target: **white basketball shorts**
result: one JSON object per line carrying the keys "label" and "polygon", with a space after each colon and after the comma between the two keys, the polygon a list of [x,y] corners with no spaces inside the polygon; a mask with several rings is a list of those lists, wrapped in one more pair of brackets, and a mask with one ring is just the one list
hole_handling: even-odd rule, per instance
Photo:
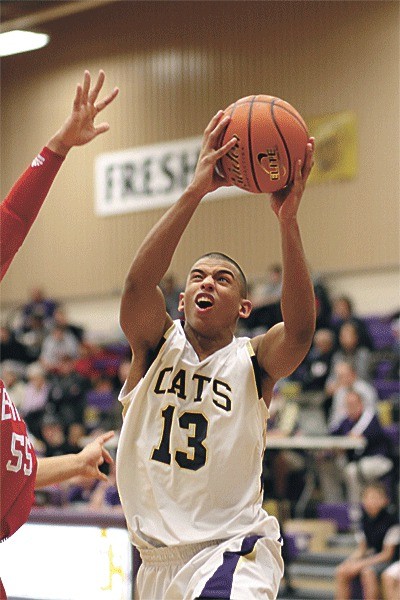
{"label": "white basketball shorts", "polygon": [[281,555],[281,541],[255,535],[250,535],[244,538],[236,538],[225,541],[219,541],[169,548],[158,548],[141,550],[142,565],[140,566],[137,578],[137,590],[139,600],[226,600],[276,600],[281,579],[283,575],[283,563]]}

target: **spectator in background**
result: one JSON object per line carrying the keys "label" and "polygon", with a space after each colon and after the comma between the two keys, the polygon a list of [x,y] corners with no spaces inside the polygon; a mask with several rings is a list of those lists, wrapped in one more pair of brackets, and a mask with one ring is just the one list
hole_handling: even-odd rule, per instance
{"label": "spectator in background", "polygon": [[42,316],[33,314],[29,320],[29,327],[25,333],[21,334],[21,340],[27,350],[29,362],[34,362],[39,360],[45,338],[49,335],[49,330],[45,324]]}
{"label": "spectator in background", "polygon": [[72,423],[83,423],[84,419],[85,399],[86,393],[90,386],[87,380],[74,370],[74,360],[69,354],[61,357],[58,363],[57,371],[53,373],[50,379],[49,404],[48,409],[61,420],[65,427],[69,427]]}
{"label": "spectator in background", "polygon": [[356,577],[360,577],[363,590],[363,597],[369,600],[379,600],[380,596],[379,589],[379,578],[383,571],[388,568],[391,562],[399,558],[399,526],[396,518],[388,509],[390,500],[384,487],[378,483],[369,483],[363,491],[362,498],[363,513],[362,518],[362,527],[358,537],[358,548],[337,568],[335,577],[336,583],[335,600],[348,600],[352,597],[351,592],[351,584]]}
{"label": "spectator in background", "polygon": [[[328,397],[331,397],[331,406],[328,417],[328,428],[333,429],[346,417],[346,403],[345,399],[348,389],[352,389],[358,393],[362,398],[366,410],[376,412],[378,397],[376,390],[370,383],[360,378],[352,361],[346,360],[342,360],[335,363],[333,375],[327,379],[325,389]],[[355,430],[359,433],[364,425],[363,420]]]}
{"label": "spectator in background", "polygon": [[[334,345],[335,341],[334,334],[330,329],[318,329],[315,333],[313,343],[309,353],[298,370],[302,391],[309,392],[324,392],[327,379],[331,369],[331,363],[334,352]],[[295,371],[294,378],[297,379]]]}
{"label": "spectator in background", "polygon": [[316,276],[313,279],[314,292],[316,301],[316,329],[326,328],[331,329],[331,320],[332,308],[330,296],[328,290],[326,286],[320,277]]}
{"label": "spectator in background", "polygon": [[81,342],[83,338],[85,333],[84,328],[77,325],[69,322],[65,308],[59,305],[55,310],[53,316],[53,324],[64,328],[64,330],[74,335],[78,342]]}
{"label": "spectator in background", "polygon": [[[390,448],[389,441],[375,413],[370,410],[365,410],[364,403],[361,395],[351,388],[346,395],[346,416],[338,426],[331,430],[331,435],[348,436],[365,439],[366,443],[364,449],[347,450],[346,455],[346,461],[338,463],[337,477],[345,479],[347,491],[347,500],[355,507],[359,505],[361,498],[361,488],[363,483],[378,479],[389,473],[393,467],[393,463],[390,457]],[[326,469],[324,475],[328,475]]]}
{"label": "spectator in background", "polygon": [[282,321],[281,305],[280,304],[282,292],[282,266],[278,264],[274,264],[269,267],[267,277],[267,281],[260,284],[253,284],[250,289],[249,296],[253,307],[250,316],[246,319],[241,319],[239,325],[249,332],[250,337],[260,333],[264,333],[274,325]]}
{"label": "spectator in background", "polygon": [[6,326],[0,326],[0,360],[1,362],[10,360],[25,364],[31,361],[26,347],[16,337],[12,329]]}
{"label": "spectator in background", "polygon": [[60,419],[56,416],[51,414],[46,414],[41,421],[41,438],[44,444],[43,456],[47,457],[51,457],[64,455],[70,453],[76,453],[76,448],[71,446],[66,438],[64,425]]}
{"label": "spectator in background", "polygon": [[331,326],[336,334],[337,338],[339,338],[340,329],[343,324],[349,322],[354,324],[357,328],[360,345],[365,347],[370,350],[374,350],[374,346],[373,341],[366,324],[361,318],[355,315],[353,303],[348,296],[342,295],[335,298],[333,302],[331,322]]}
{"label": "spectator in background", "polygon": [[160,283],[160,286],[163,292],[166,304],[167,312],[171,315],[172,319],[179,319],[183,317],[182,312],[178,310],[180,292],[183,291],[178,285],[174,274],[168,272]]}
{"label": "spectator in background", "polygon": [[52,330],[44,340],[40,357],[40,362],[48,371],[53,370],[57,370],[63,357],[68,356],[73,358],[77,358],[79,345],[77,339],[73,334],[66,330],[64,326],[55,325]]}
{"label": "spectator in background", "polygon": [[23,403],[26,393],[26,384],[23,378],[24,369],[19,364],[12,361],[4,361],[1,365],[1,377],[6,387],[11,400],[17,408],[19,410]]}
{"label": "spectator in background", "polygon": [[369,380],[370,369],[371,351],[366,347],[361,344],[357,326],[355,323],[349,321],[341,325],[339,332],[338,347],[333,356],[332,361],[332,365],[333,369],[337,362],[344,360],[351,360],[354,365],[360,379]]}
{"label": "spectator in background", "polygon": [[37,438],[41,438],[41,421],[44,415],[48,403],[50,387],[46,377],[46,373],[40,363],[36,362],[29,365],[26,372],[28,380],[26,388],[26,393],[20,411],[26,422],[29,431]]}
{"label": "spectator in background", "polygon": [[56,301],[46,296],[43,289],[39,287],[34,287],[30,292],[30,299],[23,308],[23,329],[26,331],[30,329],[31,325],[31,316],[37,316],[41,317],[46,325],[51,326],[53,321],[53,315],[57,305]]}

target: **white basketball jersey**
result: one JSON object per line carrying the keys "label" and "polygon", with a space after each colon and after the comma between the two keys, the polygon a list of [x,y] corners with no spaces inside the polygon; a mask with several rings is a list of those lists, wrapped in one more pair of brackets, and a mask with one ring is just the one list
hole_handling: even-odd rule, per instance
{"label": "white basketball jersey", "polygon": [[278,539],[279,529],[276,519],[267,515],[262,508],[262,468],[268,410],[261,396],[260,384],[257,380],[254,353],[248,338],[234,338],[230,344],[200,361],[186,337],[181,322],[175,321],[164,337],[157,355],[145,375],[133,390],[126,395],[121,391],[120,400],[127,409],[122,428],[117,455],[117,483],[132,542],[139,548],[196,543],[245,535],[249,532]]}

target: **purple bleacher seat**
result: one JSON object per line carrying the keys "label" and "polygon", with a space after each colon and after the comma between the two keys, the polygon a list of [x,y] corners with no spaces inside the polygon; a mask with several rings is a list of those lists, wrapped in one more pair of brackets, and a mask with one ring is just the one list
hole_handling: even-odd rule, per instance
{"label": "purple bleacher seat", "polygon": [[335,503],[319,503],[317,506],[317,514],[320,519],[326,519],[331,520],[336,522],[339,532],[346,532],[350,530],[351,523],[350,512],[350,508],[348,503],[344,502],[339,502]]}
{"label": "purple bleacher seat", "polygon": [[393,424],[383,427],[384,431],[386,435],[393,445],[394,447],[398,447],[400,443],[400,427],[399,423],[393,423]]}
{"label": "purple bleacher seat", "polygon": [[375,373],[375,378],[379,380],[383,380],[387,378],[392,371],[393,369],[393,361],[387,360],[381,360],[381,361],[377,363]]}
{"label": "purple bleacher seat", "polygon": [[400,380],[390,380],[374,379],[373,384],[377,391],[379,399],[389,399],[392,395],[400,393]]}
{"label": "purple bleacher seat", "polygon": [[395,340],[391,325],[387,318],[375,315],[371,315],[363,318],[371,337],[373,338],[374,345],[377,350],[385,348],[392,348],[395,342]]}
{"label": "purple bleacher seat", "polygon": [[300,553],[305,552],[308,548],[311,538],[311,534],[304,532],[284,532],[283,535],[284,550],[285,560],[289,562],[295,560]]}
{"label": "purple bleacher seat", "polygon": [[103,391],[91,390],[86,394],[87,405],[98,409],[103,412],[108,412],[114,408],[116,403],[116,399],[114,394],[110,391]]}

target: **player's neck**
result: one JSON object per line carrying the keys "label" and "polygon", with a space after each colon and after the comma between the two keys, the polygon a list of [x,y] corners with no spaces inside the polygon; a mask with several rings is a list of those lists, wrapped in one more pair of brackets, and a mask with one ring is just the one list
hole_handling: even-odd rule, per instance
{"label": "player's neck", "polygon": [[190,324],[186,322],[184,326],[184,329],[186,337],[196,353],[200,361],[203,360],[217,351],[231,343],[234,335],[232,331],[228,330],[225,330],[216,335],[214,334],[211,335],[205,334],[193,329]]}

